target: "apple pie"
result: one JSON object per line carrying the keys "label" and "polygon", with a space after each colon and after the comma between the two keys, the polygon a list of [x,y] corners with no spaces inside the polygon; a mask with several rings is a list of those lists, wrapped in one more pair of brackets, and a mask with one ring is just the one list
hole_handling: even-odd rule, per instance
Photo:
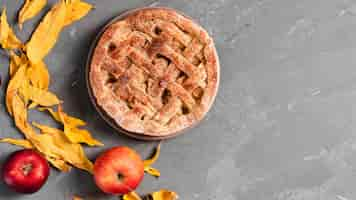
{"label": "apple pie", "polygon": [[98,40],[92,54],[88,73],[90,89],[98,107],[120,127],[126,131],[147,136],[167,136],[175,134],[198,123],[206,114],[212,105],[218,89],[219,79],[219,62],[213,40],[204,29],[189,18],[172,9],[166,8],[145,8],[133,11],[108,26]]}

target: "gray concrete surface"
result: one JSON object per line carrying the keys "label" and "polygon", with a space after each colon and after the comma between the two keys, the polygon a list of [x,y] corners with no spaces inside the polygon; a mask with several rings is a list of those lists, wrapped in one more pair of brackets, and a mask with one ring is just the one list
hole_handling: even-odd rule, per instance
{"label": "gray concrete surface", "polygon": [[[127,145],[138,150],[144,156],[148,156],[155,143],[137,141],[118,134],[101,120],[89,102],[84,79],[84,65],[90,44],[98,30],[111,18],[127,9],[153,4],[177,8],[200,22],[214,36],[220,56],[222,74],[220,91],[213,108],[201,125],[182,136],[164,142],[160,159],[155,166],[161,170],[163,176],[158,180],[147,176],[138,192],[145,193],[165,187],[177,191],[182,200],[356,200],[356,132],[356,15],[356,1],[346,0],[165,0],[158,1],[128,0],[90,0],[97,8],[85,19],[66,29],[61,36],[60,41],[46,60],[52,76],[51,90],[56,92],[65,102],[65,110],[88,121],[88,128],[109,147],[117,145]],[[4,185],[0,185],[0,200],[69,200],[74,193],[90,199],[117,199],[99,193],[88,173],[75,170],[67,174],[52,170],[51,177],[43,189],[34,195],[22,196],[9,191]],[[2,84],[0,92],[1,98],[0,115],[1,137],[21,137],[5,110],[3,99],[6,84]],[[0,6],[7,6],[12,24],[22,1],[0,0]],[[6,83],[8,67],[6,56],[0,53],[0,72]],[[39,17],[25,25],[24,32],[17,31],[23,39],[27,38],[38,21]],[[0,148],[1,164],[6,156],[17,148],[1,143]],[[39,113],[32,113],[30,118],[47,123],[54,123]],[[86,149],[92,160],[104,148]]]}

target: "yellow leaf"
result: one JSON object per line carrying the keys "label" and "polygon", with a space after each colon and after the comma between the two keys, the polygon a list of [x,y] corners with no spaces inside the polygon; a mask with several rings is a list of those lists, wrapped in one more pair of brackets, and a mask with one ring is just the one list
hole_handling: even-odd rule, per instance
{"label": "yellow leaf", "polygon": [[0,20],[0,42],[1,46],[5,49],[18,49],[23,47],[21,46],[23,46],[21,42],[16,36],[14,32],[9,25],[7,19],[6,8],[4,8],[1,15]]}
{"label": "yellow leaf", "polygon": [[160,176],[160,172],[159,170],[152,167],[150,166],[155,163],[159,157],[160,153],[161,143],[160,143],[155,150],[154,155],[152,156],[153,157],[144,161],[144,171],[149,174],[153,176],[158,177]]}
{"label": "yellow leaf", "polygon": [[12,115],[12,100],[14,96],[21,87],[23,85],[23,81],[27,80],[26,77],[26,70],[27,66],[28,65],[24,64],[19,67],[19,68],[12,79],[9,82],[6,93],[6,104],[8,112]]}
{"label": "yellow leaf", "polygon": [[32,18],[38,14],[45,6],[47,4],[47,0],[25,0],[25,3],[19,13],[18,21],[20,28],[21,29],[24,22]]}
{"label": "yellow leaf", "polygon": [[9,52],[10,58],[10,62],[9,73],[10,77],[14,77],[13,76],[21,65],[26,65],[28,61],[26,55],[22,53],[21,54],[19,57],[16,53],[15,53],[12,51]]}
{"label": "yellow leaf", "polygon": [[150,166],[145,166],[144,169],[145,172],[155,177],[160,177],[160,172],[159,170],[154,168]]}
{"label": "yellow leaf", "polygon": [[69,126],[65,126],[64,131],[69,140],[73,143],[81,143],[86,144],[90,146],[103,146],[104,144],[97,140],[92,137],[89,131],[81,129],[68,127]]}
{"label": "yellow leaf", "polygon": [[32,142],[31,138],[35,136],[36,134],[32,128],[27,122],[27,111],[25,105],[25,104],[21,98],[16,94],[12,97],[11,105],[16,127],[20,130],[21,130],[24,135],[25,135],[26,139],[30,140]]}
{"label": "yellow leaf", "polygon": [[0,41],[1,45],[5,45],[2,43],[6,43],[7,42],[10,30],[10,27],[7,20],[6,8],[4,8],[1,15],[0,20]]}
{"label": "yellow leaf", "polygon": [[178,195],[175,192],[163,189],[162,190],[155,192],[154,192],[149,196],[151,196],[153,200],[174,200],[178,199]]}
{"label": "yellow leaf", "polygon": [[46,64],[42,61],[38,62],[40,63],[34,64],[30,64],[30,66],[27,71],[27,75],[29,78],[32,85],[37,88],[45,90],[48,90],[50,79],[49,73]]}
{"label": "yellow leaf", "polygon": [[[63,134],[58,132],[50,135],[53,139],[53,144],[51,145],[47,145],[49,146],[45,148],[49,148],[53,151],[60,153],[64,160],[68,162],[76,167],[87,171],[91,173],[93,172],[93,165],[91,161],[87,158],[81,145],[77,144],[70,143],[67,139]],[[46,134],[45,134],[39,135],[41,136],[50,136]],[[41,141],[43,140],[38,140]],[[60,152],[63,151],[65,152]]]}
{"label": "yellow leaf", "polygon": [[36,29],[32,36],[30,40],[26,45],[27,56],[32,63],[36,64],[43,60],[43,59],[55,45],[60,33],[64,26],[64,22],[66,17],[66,7],[65,2],[62,0],[54,5],[50,11],[46,15]]}
{"label": "yellow leaf", "polygon": [[35,123],[33,124],[42,131],[42,135],[36,135],[35,141],[31,140],[38,150],[43,153],[50,156],[55,155],[52,157],[58,157],[63,160],[73,165],[78,168],[85,170],[92,173],[93,169],[93,165],[91,161],[87,158],[81,145],[72,143],[67,139],[63,131],[53,128]]}
{"label": "yellow leaf", "polygon": [[68,139],[73,143],[82,143],[86,144],[90,146],[103,146],[103,144],[97,140],[95,140],[87,130],[78,129],[77,127],[73,126],[67,118],[66,120],[66,116],[67,116],[62,110],[61,106],[59,104],[58,109],[58,113],[60,120],[64,126],[64,132]]}
{"label": "yellow leaf", "polygon": [[56,95],[48,91],[37,88],[29,84],[24,84],[20,91],[23,94],[28,95],[27,97],[33,102],[38,104],[42,106],[49,106],[58,105],[60,102]]}
{"label": "yellow leaf", "polygon": [[[83,120],[70,116],[64,113],[62,113],[63,116],[66,124],[68,124],[72,127],[74,127],[85,126],[86,124]],[[58,122],[62,123],[62,121],[58,113],[59,112],[56,112],[52,109],[51,108],[47,108],[41,107],[42,108],[37,108],[41,111],[48,111],[54,119]]]}
{"label": "yellow leaf", "polygon": [[19,88],[18,93],[22,99],[26,107],[28,105],[31,94],[31,91],[29,89],[29,81],[30,80],[26,79],[22,82],[22,86]]}
{"label": "yellow leaf", "polygon": [[65,21],[64,26],[67,26],[76,21],[79,20],[88,14],[93,7],[91,4],[84,2],[80,0],[66,0],[67,8],[67,13]]}
{"label": "yellow leaf", "polygon": [[64,161],[63,160],[50,157],[46,156],[46,158],[52,165],[53,166],[59,170],[63,172],[68,172],[70,171],[72,167],[69,165]]}
{"label": "yellow leaf", "polygon": [[32,144],[29,140],[23,139],[18,139],[6,138],[2,138],[4,139],[0,139],[0,142],[5,143],[7,143],[23,147],[27,149],[33,149],[33,145]]}
{"label": "yellow leaf", "polygon": [[123,200],[142,200],[142,198],[134,191],[133,191],[129,193],[124,195],[123,198]]}
{"label": "yellow leaf", "polygon": [[157,146],[153,155],[152,158],[148,159],[144,161],[144,166],[149,166],[155,163],[159,157],[160,154],[161,144],[160,142],[158,146]]}
{"label": "yellow leaf", "polygon": [[51,133],[49,134],[64,133],[60,130],[49,126],[38,124],[40,123],[32,122],[32,125],[37,128],[41,130],[42,133]]}
{"label": "yellow leaf", "polygon": [[10,77],[11,77],[15,74],[19,67],[21,62],[21,60],[20,56],[17,55],[12,51],[9,52],[10,56],[10,60],[9,73]]}
{"label": "yellow leaf", "polygon": [[33,102],[29,104],[31,105],[28,106],[28,109],[32,109],[38,106],[38,104]]}

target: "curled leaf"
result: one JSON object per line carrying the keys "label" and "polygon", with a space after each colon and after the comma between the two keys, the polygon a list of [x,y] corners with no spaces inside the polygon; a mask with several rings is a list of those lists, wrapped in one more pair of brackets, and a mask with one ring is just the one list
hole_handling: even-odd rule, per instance
{"label": "curled leaf", "polygon": [[21,87],[22,87],[23,83],[26,79],[26,71],[27,65],[23,64],[25,65],[21,65],[17,71],[14,76],[9,82],[6,93],[6,104],[8,112],[12,115],[12,110],[13,104],[12,106],[13,101],[12,100],[14,96]]}
{"label": "curled leaf", "polygon": [[67,13],[66,18],[64,24],[64,26],[67,26],[76,21],[79,20],[88,14],[93,7],[92,5],[83,1],[79,0],[66,0],[67,9]]}
{"label": "curled leaf", "polygon": [[160,143],[155,150],[154,154],[153,154],[152,158],[148,159],[144,161],[144,171],[149,174],[153,176],[158,177],[160,176],[160,171],[150,166],[155,163],[159,157],[160,153],[161,143]]}
{"label": "curled leaf", "polygon": [[12,51],[9,52],[10,58],[10,62],[9,73],[10,77],[14,77],[12,76],[17,72],[18,68],[22,65],[26,65],[28,61],[26,55],[22,53],[21,54],[19,57],[16,53],[15,53]]}
{"label": "curled leaf", "polygon": [[159,170],[154,168],[150,166],[146,166],[145,165],[144,170],[146,173],[151,175],[155,177],[160,177],[160,172]]}
{"label": "curled leaf", "polygon": [[[73,117],[68,115],[67,114],[62,112],[62,115],[66,124],[68,124],[73,127],[85,126],[87,124],[84,121],[78,118]],[[59,115],[59,113],[54,111],[54,110],[50,108],[40,107],[42,108],[37,108],[41,111],[48,111],[54,119],[58,122],[62,123],[62,121]]]}
{"label": "curled leaf", "polygon": [[23,23],[28,20],[32,18],[38,14],[45,6],[47,4],[47,0],[25,0],[25,2],[19,13],[18,22],[21,29],[23,24]]}
{"label": "curled leaf", "polygon": [[48,91],[37,88],[29,84],[24,84],[21,88],[20,92],[23,94],[27,95],[28,99],[35,103],[36,103],[42,106],[49,106],[58,105],[60,102],[56,95]]}
{"label": "curled leaf", "polygon": [[28,149],[32,149],[34,148],[32,144],[29,140],[23,139],[18,139],[6,138],[2,138],[4,139],[0,139],[0,142],[4,143],[8,143],[14,145],[20,146],[25,148]]}
{"label": "curled leaf", "polygon": [[38,104],[33,102],[32,101],[28,107],[28,109],[32,109],[38,106]]}
{"label": "curled leaf", "polygon": [[152,157],[152,158],[145,160],[144,163],[145,166],[149,166],[155,163],[158,159],[160,154],[161,144],[161,142],[156,148],[154,153]]}
{"label": "curled leaf", "polygon": [[153,200],[174,200],[178,199],[178,195],[175,192],[163,189],[162,190],[155,192],[149,195],[151,196]]}
{"label": "curled leaf", "polygon": [[36,122],[32,122],[32,125],[37,128],[41,130],[42,133],[47,133],[51,134],[64,133],[60,130],[49,126],[43,125],[42,125]]}
{"label": "curled leaf", "polygon": [[104,144],[97,140],[92,137],[89,131],[81,129],[75,128],[65,127],[65,129],[64,131],[69,140],[73,143],[81,143],[86,144],[90,146],[103,146]]}
{"label": "curled leaf", "polygon": [[29,89],[29,80],[27,79],[26,78],[23,82],[21,87],[19,88],[18,93],[22,99],[25,104],[26,107],[28,105],[31,93],[31,91]]}
{"label": "curled leaf", "polygon": [[63,28],[66,15],[66,6],[63,0],[53,6],[51,10],[47,14],[38,26],[32,36],[30,40],[26,45],[27,56],[32,63],[36,64],[43,60],[43,59],[55,45],[60,33]]}
{"label": "curled leaf", "polygon": [[103,146],[103,144],[97,140],[95,140],[87,130],[79,129],[71,124],[69,120],[67,119],[66,118],[67,115],[63,112],[61,107],[59,104],[58,109],[58,114],[61,121],[64,126],[64,132],[68,139],[73,143],[82,143],[86,144],[90,146]]}
{"label": "curled leaf", "polygon": [[7,19],[6,8],[4,8],[1,15],[0,20],[0,42],[1,46],[5,49],[18,49],[22,47],[23,46],[21,42],[17,37],[12,29],[8,23]]}
{"label": "curled leaf", "polygon": [[92,173],[93,169],[93,165],[91,161],[87,158],[81,145],[72,143],[66,138],[65,134],[61,130],[53,128],[47,126],[34,123],[35,126],[41,130],[42,134],[36,136],[35,140],[32,142],[36,147],[39,151],[49,156],[63,160],[73,165],[78,168],[85,170]]}
{"label": "curled leaf", "polygon": [[28,69],[27,70],[27,75],[30,80],[31,84],[35,87],[40,89],[47,90],[49,86],[50,78],[48,70],[46,64],[42,61],[38,62],[40,63],[34,64],[31,63]]}
{"label": "curled leaf", "polygon": [[15,94],[12,99],[11,106],[12,104],[12,110],[15,122],[16,127],[20,130],[21,130],[24,135],[25,135],[26,139],[30,140],[32,143],[32,140],[31,139],[36,136],[36,133],[28,123],[27,120],[27,112],[25,104],[19,95]]}
{"label": "curled leaf", "polygon": [[68,172],[70,171],[72,167],[69,165],[63,160],[50,157],[46,156],[46,158],[51,164],[52,165],[59,170],[63,172]]}
{"label": "curled leaf", "polygon": [[142,198],[134,191],[131,192],[127,194],[123,195],[122,199],[125,200],[142,200]]}

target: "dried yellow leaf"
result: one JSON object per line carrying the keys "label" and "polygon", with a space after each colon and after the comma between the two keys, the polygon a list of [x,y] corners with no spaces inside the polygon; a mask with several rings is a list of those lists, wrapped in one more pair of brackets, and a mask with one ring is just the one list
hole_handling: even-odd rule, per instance
{"label": "dried yellow leaf", "polygon": [[25,79],[23,82],[22,86],[19,88],[18,93],[22,99],[26,107],[28,104],[30,99],[31,93],[31,92],[29,88],[30,87],[29,84],[30,84],[28,79]]}
{"label": "dried yellow leaf", "polygon": [[153,176],[158,177],[160,176],[160,172],[159,170],[152,167],[150,166],[155,163],[159,157],[160,153],[161,145],[161,143],[160,143],[155,150],[154,155],[152,156],[153,157],[144,161],[144,171],[149,174]]}
{"label": "dried yellow leaf", "polygon": [[161,144],[160,142],[158,146],[157,146],[153,155],[152,158],[145,160],[144,163],[145,166],[149,166],[155,163],[158,159],[160,154]]}
{"label": "dried yellow leaf", "polygon": [[178,199],[178,195],[175,192],[163,189],[162,190],[155,192],[149,195],[151,196],[153,200],[174,200]]}
{"label": "dried yellow leaf", "polygon": [[64,161],[63,160],[50,157],[46,156],[46,158],[51,164],[53,166],[59,170],[63,172],[68,172],[70,171],[72,167],[69,165]]}
{"label": "dried yellow leaf", "polygon": [[1,46],[5,49],[17,49],[22,48],[23,45],[22,44],[20,40],[18,39],[8,23],[7,19],[6,8],[4,8],[1,15],[0,20],[0,42]]}
{"label": "dried yellow leaf", "polygon": [[27,112],[25,104],[21,98],[20,99],[19,95],[15,94],[12,99],[11,103],[12,109],[11,107],[13,114],[14,118],[16,127],[21,130],[24,135],[25,135],[26,139],[30,140],[32,143],[32,140],[31,140],[36,134],[35,132],[29,124],[28,125],[27,118]]}
{"label": "dried yellow leaf", "polygon": [[20,89],[20,93],[25,99],[26,100],[27,98],[33,102],[38,104],[42,106],[49,106],[58,105],[60,102],[56,95],[48,91],[37,88],[29,84],[29,82],[24,82],[24,83]]}
{"label": "dried yellow leaf", "polygon": [[92,5],[83,1],[79,0],[66,0],[67,9],[67,13],[64,25],[65,26],[69,25],[74,22],[81,19],[82,18],[88,14],[93,7]]}
{"label": "dried yellow leaf", "polygon": [[26,0],[22,8],[19,13],[18,21],[20,28],[22,28],[23,23],[28,20],[32,18],[38,14],[45,6],[47,4],[47,0]]}
{"label": "dried yellow leaf", "polygon": [[28,65],[24,64],[19,67],[19,68],[12,79],[9,82],[6,93],[6,104],[8,112],[12,115],[12,105],[13,101],[12,100],[14,96],[22,86],[24,81],[26,81],[26,70],[27,66]]}
{"label": "dried yellow leaf", "polygon": [[5,143],[7,143],[23,147],[27,149],[32,149],[34,148],[32,144],[29,140],[23,139],[18,139],[6,138],[2,138],[4,139],[0,139],[0,142]]}
{"label": "dried yellow leaf", "polygon": [[19,67],[21,62],[21,60],[20,56],[19,56],[12,51],[9,52],[10,56],[10,60],[9,73],[10,77],[11,77],[15,74]]}
{"label": "dried yellow leaf", "polygon": [[46,64],[42,61],[38,62],[40,63],[34,64],[30,64],[29,68],[27,70],[27,75],[29,78],[32,85],[37,88],[45,90],[48,90],[50,79],[49,73]]}
{"label": "dried yellow leaf", "polygon": [[81,129],[76,128],[72,128],[67,126],[64,131],[69,140],[73,143],[81,143],[86,144],[90,146],[103,146],[104,144],[97,140],[92,137],[89,131]]}
{"label": "dried yellow leaf", "polygon": [[63,112],[61,107],[59,104],[58,109],[58,113],[60,120],[64,126],[64,132],[68,139],[73,143],[82,143],[86,144],[90,146],[103,146],[103,144],[97,140],[95,140],[87,130],[78,129],[75,125],[74,127],[72,123],[71,125],[71,121],[67,119],[66,118],[67,115]]}
{"label": "dried yellow leaf", "polygon": [[38,104],[33,102],[29,104],[28,109],[32,109],[38,106]]}
{"label": "dried yellow leaf", "polygon": [[41,133],[51,133],[49,134],[64,133],[60,130],[49,126],[38,124],[40,123],[32,122],[32,125],[37,128],[41,130]]}
{"label": "dried yellow leaf", "polygon": [[[64,118],[65,123],[68,124],[73,127],[85,126],[86,124],[83,120],[70,116],[64,113],[62,113],[62,114]],[[62,121],[60,117],[58,112],[56,112],[52,109],[51,108],[47,108],[41,107],[42,108],[37,108],[41,111],[48,111],[54,119],[58,122],[62,123]]]}
{"label": "dried yellow leaf", "polygon": [[56,95],[48,91],[37,88],[30,85],[29,84],[30,96],[30,100],[42,106],[49,106],[58,105],[60,102]]}
{"label": "dried yellow leaf", "polygon": [[60,33],[64,26],[64,22],[66,17],[66,6],[63,0],[53,6],[51,10],[47,14],[38,26],[32,36],[30,40],[26,45],[27,56],[32,63],[36,64],[43,60],[43,59],[55,45]]}
{"label": "dried yellow leaf", "polygon": [[35,123],[33,124],[41,130],[42,134],[36,136],[35,141],[31,140],[32,142],[40,152],[53,157],[58,157],[63,160],[73,165],[78,168],[85,170],[92,173],[93,169],[93,165],[91,161],[87,158],[81,145],[72,143],[68,140],[63,131],[53,128]]}
{"label": "dried yellow leaf", "polygon": [[14,77],[13,76],[21,65],[23,65],[27,64],[28,61],[26,55],[22,53],[21,54],[19,57],[16,53],[15,53],[12,51],[9,52],[10,58],[10,62],[9,73],[10,77]]}
{"label": "dried yellow leaf", "polygon": [[157,169],[150,166],[146,166],[145,165],[144,170],[146,173],[151,175],[155,177],[160,177],[160,171]]}
{"label": "dried yellow leaf", "polygon": [[64,126],[64,131],[69,140],[73,143],[82,143],[86,144],[90,146],[104,146],[101,142],[97,140],[92,137],[89,131],[81,129],[76,128],[82,125],[83,127],[86,123],[78,118],[72,117],[63,112],[61,106],[58,106],[58,112],[53,111],[53,109],[49,108],[39,108],[40,111],[44,111],[47,110],[52,116],[55,120],[63,124]]}
{"label": "dried yellow leaf", "polygon": [[125,200],[142,200],[142,198],[134,191],[131,192],[127,194],[123,195],[122,199]]}

